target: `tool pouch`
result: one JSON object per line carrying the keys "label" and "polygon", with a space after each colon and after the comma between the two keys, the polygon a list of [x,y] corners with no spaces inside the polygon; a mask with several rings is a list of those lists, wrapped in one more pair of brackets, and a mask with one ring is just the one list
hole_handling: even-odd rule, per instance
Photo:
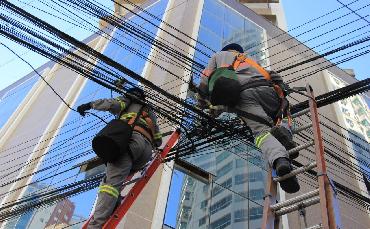
{"label": "tool pouch", "polygon": [[130,139],[132,135],[133,127],[123,120],[113,119],[101,130],[98,133],[94,138],[92,142],[92,147],[97,156],[102,159],[105,163],[108,162],[113,162],[119,158],[122,154],[127,153],[129,149],[128,147]]}

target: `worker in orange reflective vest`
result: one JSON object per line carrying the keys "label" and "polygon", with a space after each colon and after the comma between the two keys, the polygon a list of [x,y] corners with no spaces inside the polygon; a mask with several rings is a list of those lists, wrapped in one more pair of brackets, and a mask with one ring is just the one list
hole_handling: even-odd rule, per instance
{"label": "worker in orange reflective vest", "polygon": [[[109,153],[119,153],[118,157],[110,161],[106,161],[106,174],[99,188],[97,201],[94,213],[88,225],[88,229],[101,229],[113,212],[119,199],[122,186],[128,175],[132,172],[139,171],[151,159],[153,147],[159,147],[162,143],[162,138],[155,113],[148,107],[132,98],[137,98],[142,101],[146,99],[143,90],[136,88],[129,89],[127,94],[134,95],[130,97],[120,96],[113,99],[101,99],[80,105],[77,110],[80,114],[84,116],[87,110],[92,109],[104,111],[108,111],[114,115],[118,116],[116,120],[123,122],[130,122],[130,120],[135,119],[139,112],[141,113],[133,126],[132,135],[130,131],[130,136],[127,149],[119,150],[121,152],[106,152]],[[102,150],[109,148],[109,145],[95,146],[97,148],[101,147]],[[114,129],[118,125],[111,127]],[[105,155],[100,156],[104,158]],[[98,144],[103,144],[99,142]],[[94,149],[94,140],[93,147]]]}
{"label": "worker in orange reflective vest", "polygon": [[[292,171],[291,159],[299,156],[296,154],[289,157],[287,150],[294,148],[296,145],[293,140],[290,125],[286,125],[283,118],[288,112],[289,104],[285,97],[284,92],[282,87],[283,83],[281,76],[271,71],[269,72],[265,70],[253,60],[246,57],[243,53],[243,48],[238,44],[233,43],[225,46],[223,49],[212,56],[206,68],[202,73],[201,82],[197,90],[202,105],[207,104],[203,101],[208,100],[213,105],[222,105],[227,107],[228,111],[237,113],[240,118],[249,126],[255,137],[255,144],[262,152],[271,167],[276,170],[278,176],[282,176]],[[296,193],[300,188],[297,178],[295,176],[281,182],[280,184],[283,190],[289,193]]]}

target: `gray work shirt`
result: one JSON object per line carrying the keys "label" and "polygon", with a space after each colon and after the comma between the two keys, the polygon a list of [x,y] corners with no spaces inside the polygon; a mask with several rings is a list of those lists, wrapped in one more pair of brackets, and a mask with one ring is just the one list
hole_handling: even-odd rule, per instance
{"label": "gray work shirt", "polygon": [[[103,111],[108,111],[114,115],[118,118],[121,118],[117,116],[123,115],[127,113],[133,112],[138,113],[142,105],[138,103],[133,102],[128,98],[124,96],[118,96],[120,97],[105,99],[99,99],[91,102],[91,105],[93,109]],[[158,124],[156,115],[152,110],[147,107],[148,116],[152,121],[154,125],[154,128],[155,132],[153,137],[155,146],[159,147],[162,143],[162,138]]]}

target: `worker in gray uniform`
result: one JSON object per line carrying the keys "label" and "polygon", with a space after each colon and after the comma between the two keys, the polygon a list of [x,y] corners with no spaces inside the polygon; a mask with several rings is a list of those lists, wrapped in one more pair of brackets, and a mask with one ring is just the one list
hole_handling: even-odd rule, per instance
{"label": "worker in gray uniform", "polygon": [[[287,150],[296,147],[292,137],[292,133],[289,127],[283,123],[278,126],[274,126],[274,120],[280,108],[280,98],[271,83],[267,81],[261,73],[261,71],[266,71],[252,60],[248,59],[252,61],[245,60],[237,64],[234,70],[236,74],[238,83],[242,86],[242,90],[238,92],[238,101],[227,101],[233,105],[227,105],[228,111],[237,113],[251,129],[255,138],[255,144],[262,152],[269,165],[276,170],[278,176],[282,176],[292,171],[291,162]],[[209,61],[208,65],[202,73],[201,82],[198,88],[199,97],[204,99],[207,98],[212,102],[209,90],[209,84],[216,69],[221,68],[230,68],[235,62],[237,57],[243,52],[243,48],[238,44],[232,43],[224,47],[221,51],[214,54]],[[283,190],[289,193],[293,193],[299,191],[300,187],[296,177],[295,176],[279,183]],[[268,72],[272,80],[276,83],[283,83],[281,76],[273,72]],[[228,100],[234,90],[230,90],[230,93],[218,95],[211,95],[219,100]],[[214,88],[218,87],[215,83]],[[299,155],[295,154],[294,158]]]}
{"label": "worker in gray uniform", "polygon": [[[88,225],[88,229],[101,229],[112,214],[119,199],[122,185],[125,181],[127,176],[132,172],[138,171],[143,168],[146,163],[151,159],[153,147],[159,147],[162,143],[162,138],[155,113],[149,108],[141,103],[137,103],[136,97],[142,101],[146,98],[142,89],[137,88],[133,88],[128,90],[130,97],[120,96],[116,98],[104,99],[100,99],[78,106],[77,111],[84,116],[87,110],[92,109],[103,111],[108,111],[117,116],[119,119],[127,121],[136,116],[138,112],[142,110],[142,115],[145,111],[147,116],[141,115],[133,128],[132,135],[128,145],[128,152],[120,155],[118,159],[113,162],[106,162],[106,174],[99,188],[98,197],[93,216]],[[141,109],[142,105],[145,108]]]}

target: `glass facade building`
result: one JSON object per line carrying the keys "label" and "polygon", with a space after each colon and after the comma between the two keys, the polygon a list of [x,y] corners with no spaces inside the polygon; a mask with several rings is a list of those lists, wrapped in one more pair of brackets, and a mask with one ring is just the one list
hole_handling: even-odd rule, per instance
{"label": "glass facade building", "polygon": [[[259,152],[251,143],[234,140],[229,140],[227,144],[215,143],[208,146],[206,150],[196,153],[190,158],[182,158],[215,176],[211,182],[206,184],[188,175],[184,175],[176,223],[176,228],[180,229],[201,228],[219,229],[228,228],[260,228],[263,206],[264,186],[266,171],[264,163]],[[207,64],[209,57],[214,54],[210,50],[220,50],[224,46],[230,43],[239,43],[243,48],[249,57],[253,58],[263,66],[268,67],[266,41],[266,31],[245,16],[221,1],[205,0],[203,4],[197,40],[198,40],[197,48],[205,52],[195,51],[194,58]],[[205,44],[211,49],[204,49],[199,43]],[[231,117],[225,115],[224,119]]]}

